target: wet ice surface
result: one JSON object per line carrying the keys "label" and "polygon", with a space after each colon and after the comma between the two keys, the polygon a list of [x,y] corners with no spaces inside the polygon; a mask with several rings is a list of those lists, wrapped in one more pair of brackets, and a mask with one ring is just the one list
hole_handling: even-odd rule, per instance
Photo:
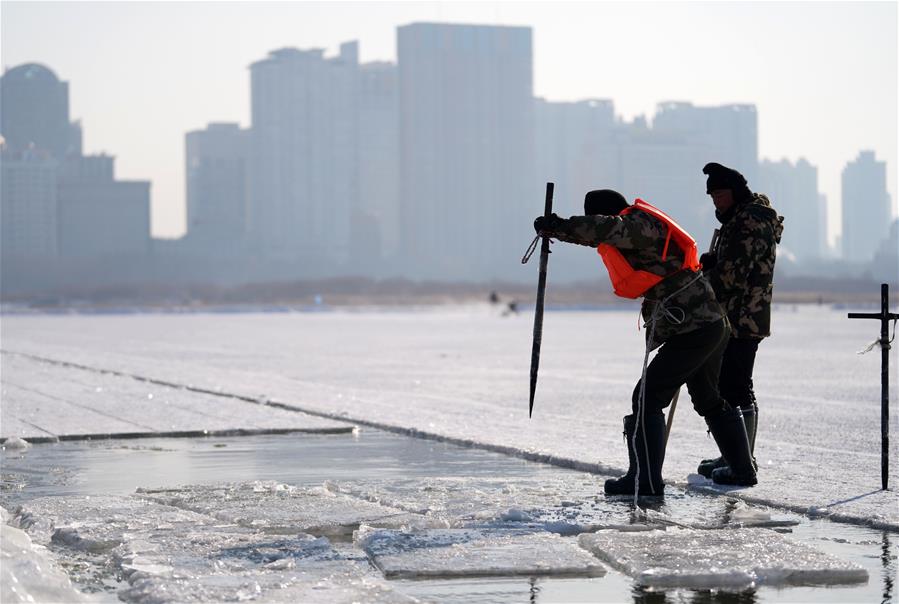
{"label": "wet ice surface", "polygon": [[[217,601],[255,595],[263,601],[400,601],[404,597],[443,602],[504,602],[528,600],[546,602],[646,600],[665,596],[650,594],[616,569],[600,577],[564,578],[555,574],[571,566],[560,556],[546,555],[550,576],[474,577],[477,573],[496,572],[511,559],[528,560],[527,543],[514,543],[484,564],[473,555],[440,560],[441,551],[417,550],[413,557],[397,560],[392,570],[426,573],[424,554],[441,563],[441,574],[466,575],[455,579],[386,579],[362,548],[354,546],[347,534],[354,526],[384,536],[383,546],[401,550],[405,536],[428,535],[423,527],[446,523],[452,530],[495,535],[535,535],[577,548],[577,532],[602,527],[666,527],[668,533],[683,525],[720,528],[704,531],[709,535],[755,524],[774,524],[787,538],[866,569],[872,578],[867,584],[835,587],[753,587],[739,596],[748,602],[867,602],[884,600],[887,578],[896,574],[895,535],[799,516],[730,499],[673,491],[662,501],[646,500],[648,519],[636,520],[629,500],[605,500],[599,493],[602,477],[536,464],[497,454],[364,429],[359,435],[301,435],[224,438],[78,442],[37,445],[28,450],[2,452],[3,473],[17,473],[20,487],[0,490],[0,502],[11,510],[23,505],[18,517],[36,543],[45,544],[82,589],[103,590],[109,601],[144,602],[164,600],[159,594],[177,594],[176,601]],[[382,522],[417,515],[420,522],[388,528],[367,527],[363,521],[390,509]],[[707,592],[665,588],[670,602],[709,597]],[[316,527],[318,517],[341,519],[343,524]],[[643,533],[621,533],[623,543]]]}
{"label": "wet ice surface", "polygon": [[578,540],[580,545],[634,578],[638,584],[653,587],[727,588],[734,589],[747,588],[758,584],[773,585],[845,584],[868,581],[868,572],[858,565],[844,562],[825,553],[792,541],[768,529],[736,529],[704,530],[673,528],[668,530],[654,530],[636,533],[609,531],[581,535]]}
{"label": "wet ice surface", "polygon": [[[554,475],[526,477],[509,476],[482,478],[473,482],[470,478],[449,476],[389,480],[357,480],[350,482],[328,481],[325,486],[330,490],[420,514],[453,528],[531,528],[564,535],[573,535],[609,528],[627,530],[634,522],[632,500],[627,498],[606,498],[600,494],[601,488],[596,476],[579,472],[559,472]],[[795,519],[757,509],[751,510],[746,504],[688,496],[673,489],[665,499],[642,501],[645,516],[641,520],[641,525],[714,528],[725,526],[790,526],[798,523]]]}

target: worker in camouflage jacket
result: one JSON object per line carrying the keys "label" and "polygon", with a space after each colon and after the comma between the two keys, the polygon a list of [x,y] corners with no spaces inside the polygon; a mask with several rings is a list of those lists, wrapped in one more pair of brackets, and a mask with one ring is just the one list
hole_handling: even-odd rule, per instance
{"label": "worker in camouflage jacket", "polygon": [[[722,439],[732,468],[720,468],[725,473],[712,477],[717,482],[750,486],[756,483],[745,429],[738,413],[729,407],[718,391],[717,383],[722,355],[729,339],[730,331],[724,311],[716,299],[709,280],[701,273],[695,254],[695,242],[684,232],[693,248],[695,268],[686,268],[687,251],[668,241],[669,230],[681,229],[663,214],[662,218],[648,211],[635,211],[643,201],[631,206],[617,191],[600,190],[587,193],[584,205],[585,215],[563,219],[555,215],[536,218],[534,225],[539,234],[566,242],[597,248],[603,254],[602,244],[614,247],[633,270],[656,274],[661,280],[647,289],[629,297],[643,296],[642,313],[647,329],[647,349],[661,347],[634,389],[632,397],[632,413],[624,417],[624,432],[628,441],[629,470],[623,477],[606,481],[604,490],[607,495],[662,495],[664,487],[661,474],[666,444],[664,409],[686,382],[695,410],[706,419],[716,440]],[[609,269],[615,286],[614,270]]]}
{"label": "worker in camouflage jacket", "polygon": [[[731,336],[723,356],[719,382],[720,393],[730,405],[741,409],[753,453],[756,439],[758,412],[752,377],[757,350],[762,339],[770,335],[771,309],[776,248],[783,232],[783,217],[779,216],[765,195],[752,192],[742,174],[732,169],[716,163],[708,163],[702,170],[707,176],[707,192],[711,197],[721,226],[711,251],[701,257],[703,269],[726,312],[731,325]],[[727,464],[723,457],[702,460],[697,471],[706,476]]]}

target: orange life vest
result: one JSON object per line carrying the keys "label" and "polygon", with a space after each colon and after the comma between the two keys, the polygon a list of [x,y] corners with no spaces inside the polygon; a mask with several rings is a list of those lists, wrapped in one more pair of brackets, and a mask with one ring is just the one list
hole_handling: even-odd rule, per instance
{"label": "orange life vest", "polygon": [[[636,299],[664,279],[673,275],[661,276],[642,270],[635,270],[616,247],[602,243],[596,248],[609,273],[615,294],[621,297]],[[667,227],[667,234],[662,254],[662,260],[666,260],[669,244],[672,240],[684,252],[684,260],[678,272],[685,270],[698,271],[701,267],[695,240],[681,227],[665,213],[640,199],[636,199],[635,204],[624,209],[617,215],[622,216],[637,210],[643,211],[660,220]]]}

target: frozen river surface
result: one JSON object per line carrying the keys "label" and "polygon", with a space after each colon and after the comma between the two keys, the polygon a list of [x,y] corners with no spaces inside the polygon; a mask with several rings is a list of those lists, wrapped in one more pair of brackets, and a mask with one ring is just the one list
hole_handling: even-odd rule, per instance
{"label": "frozen river surface", "polygon": [[[594,472],[616,473],[627,464],[620,426],[643,358],[635,311],[547,313],[537,401],[533,419],[526,417],[531,316],[500,317],[489,309],[472,307],[412,312],[3,316],[1,436],[45,439],[116,434],[132,436],[299,432],[333,434],[352,430],[352,425],[375,426]],[[178,527],[172,509],[230,525],[234,530],[208,529],[196,519],[197,540],[229,552],[238,547],[269,552],[253,563],[277,574],[296,562],[277,552],[301,552],[315,576],[337,576],[330,592],[308,592],[309,580],[281,593],[286,599],[350,600],[362,593],[369,600],[404,601],[408,596],[451,601],[460,592],[450,585],[442,596],[431,588],[396,591],[358,568],[365,556],[387,577],[432,579],[452,567],[464,574],[580,575],[558,599],[571,599],[582,583],[610,580],[598,559],[647,588],[676,585],[745,588],[747,583],[790,584],[784,560],[811,564],[790,569],[793,583],[859,582],[861,566],[767,531],[764,538],[733,531],[713,547],[725,552],[757,545],[771,555],[747,568],[705,568],[699,555],[684,569],[662,557],[637,556],[642,552],[681,552],[720,517],[699,493],[722,491],[692,474],[699,459],[714,454],[714,445],[683,395],[675,418],[664,475],[673,488],[662,515],[672,530],[630,553],[628,547],[639,542],[601,531],[628,521],[599,498],[602,478],[574,472],[536,481],[498,477],[477,488],[487,499],[470,498],[465,474],[441,472],[424,479],[339,480],[339,470],[319,472],[314,488],[260,469],[201,488],[211,476],[151,481],[137,472],[126,490],[98,487],[90,504],[57,503],[60,492],[22,494],[34,508],[30,517],[83,526],[81,532],[42,533],[36,519],[30,536],[70,544],[108,544],[136,584],[128,596],[133,602],[176,587],[160,578],[173,550],[170,542],[127,525],[118,531],[135,539],[134,544],[110,535],[101,518],[139,513],[158,526]],[[886,537],[899,529],[896,491],[880,491],[879,354],[856,355],[877,334],[870,324],[846,320],[844,309],[779,308],[774,316],[775,336],[761,345],[755,376],[760,409],[759,486],[729,491],[727,501],[795,513],[818,528],[822,517],[884,530],[883,562],[895,573],[895,554]],[[207,599],[236,593],[234,585],[220,585],[219,568],[196,568],[191,571],[209,579]],[[242,522],[241,510],[266,504],[266,492],[277,498],[261,527]],[[294,541],[252,545],[259,534],[287,528]],[[240,566],[229,577],[256,576],[260,568]],[[193,560],[198,554],[183,548],[175,551],[179,560]],[[339,543],[357,531],[350,551]],[[523,555],[541,550],[551,562]],[[173,492],[153,493],[145,489],[177,487]],[[600,530],[597,540],[575,536]],[[259,486],[261,477],[285,481]],[[895,454],[890,483],[897,484]],[[347,527],[334,535],[320,528]],[[280,513],[291,522],[278,526]]]}
{"label": "frozen river surface", "polygon": [[[486,307],[423,312],[396,312],[78,316],[7,316],[3,318],[3,436],[11,436],[25,418],[12,414],[17,402],[31,395],[20,388],[40,389],[18,381],[13,352],[259,400],[280,403],[333,417],[405,430],[613,473],[626,467],[626,451],[621,439],[621,417],[628,412],[631,392],[640,371],[643,349],[635,312],[551,312],[546,315],[537,399],[532,420],[526,415],[532,319],[529,313],[502,319]],[[736,496],[801,512],[899,529],[899,509],[894,491],[880,491],[880,359],[878,353],[856,354],[878,335],[872,322],[846,320],[846,311],[819,307],[779,308],[774,315],[774,336],[761,344],[754,378],[760,411],[757,456],[760,465],[759,486],[734,492]],[[668,482],[687,483],[699,460],[717,452],[702,423],[683,395],[676,415],[663,474]],[[892,394],[891,432],[897,433],[895,387]],[[899,484],[894,446],[890,483]],[[149,398],[141,403],[153,411],[162,401]],[[244,412],[256,417],[258,409],[243,404]],[[146,384],[147,395],[153,397],[153,384]],[[109,432],[128,431],[116,424]]]}

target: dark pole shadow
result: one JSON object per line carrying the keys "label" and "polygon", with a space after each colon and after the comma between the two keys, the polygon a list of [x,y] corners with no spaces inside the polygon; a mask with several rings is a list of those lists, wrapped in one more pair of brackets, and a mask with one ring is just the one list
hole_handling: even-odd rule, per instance
{"label": "dark pole shadow", "polygon": [[873,491],[852,497],[842,500],[836,501],[829,503],[824,506],[825,508],[829,508],[833,506],[836,506],[855,501],[873,495],[878,494],[883,492],[882,488]]}

